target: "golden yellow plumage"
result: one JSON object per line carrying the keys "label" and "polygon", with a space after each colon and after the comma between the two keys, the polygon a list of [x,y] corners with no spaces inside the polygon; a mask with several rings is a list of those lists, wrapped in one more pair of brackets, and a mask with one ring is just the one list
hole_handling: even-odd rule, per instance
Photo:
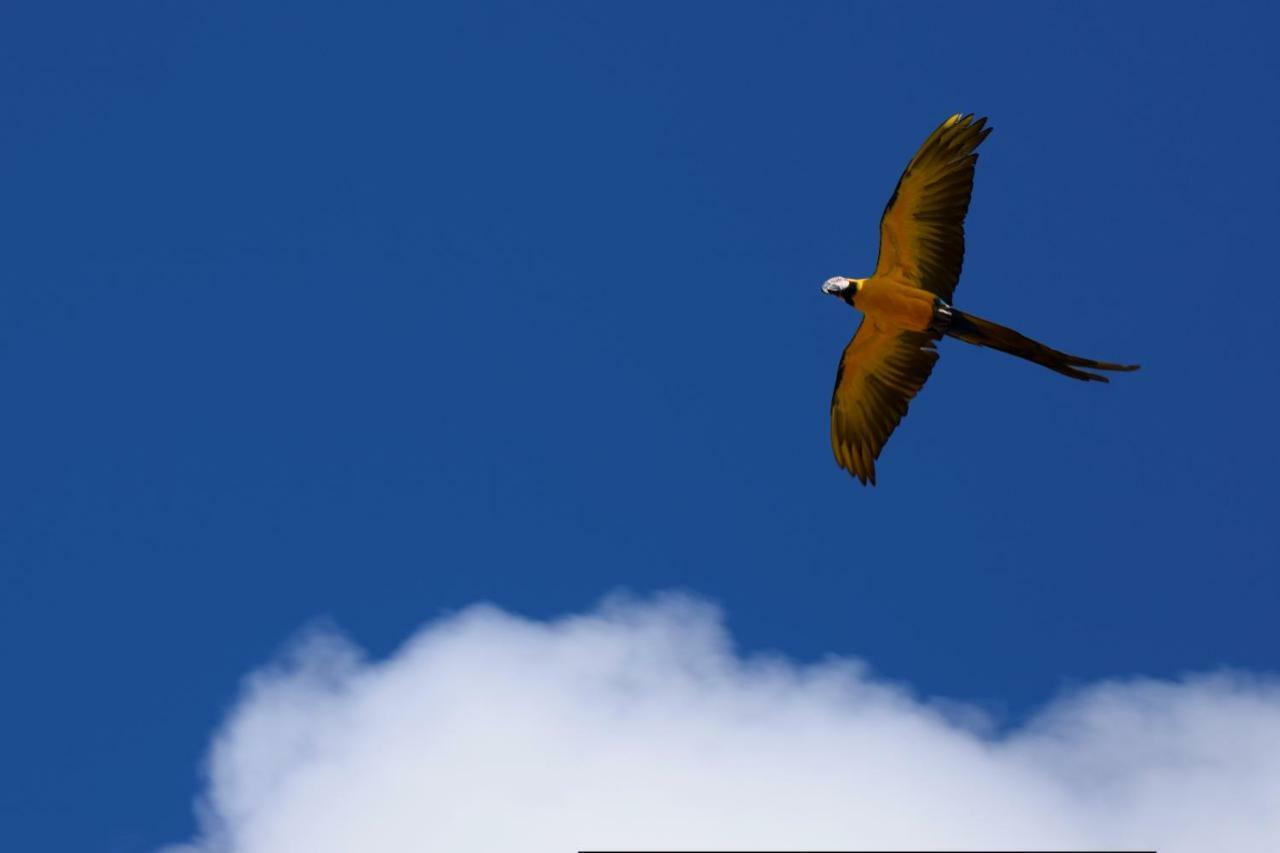
{"label": "golden yellow plumage", "polygon": [[1138,366],[1095,361],[1059,352],[1002,326],[956,310],[949,304],[960,276],[964,254],[964,220],[969,206],[978,147],[990,132],[985,120],[957,114],[944,121],[923,143],[904,171],[882,215],[879,255],[874,273],[869,279],[829,278],[823,289],[862,311],[865,317],[841,358],[831,405],[831,441],[837,462],[864,483],[875,483],[875,463],[887,439],[907,411],[910,402],[928,378],[938,355],[935,342],[944,335],[1013,354],[1077,379],[1107,382],[1106,377],[1079,369],[1132,370]]}
{"label": "golden yellow plumage", "polygon": [[978,147],[992,130],[985,127],[986,120],[956,114],[948,119],[928,137],[904,171],[882,215],[880,251],[873,279],[893,278],[928,291],[949,303],[959,278],[964,254],[964,220],[969,207]]}

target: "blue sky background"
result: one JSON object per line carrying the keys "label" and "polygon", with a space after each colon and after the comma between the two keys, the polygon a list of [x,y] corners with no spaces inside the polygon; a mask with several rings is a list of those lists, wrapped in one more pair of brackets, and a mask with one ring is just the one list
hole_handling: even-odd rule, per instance
{"label": "blue sky background", "polygon": [[[242,676],[310,620],[327,617],[382,655],[424,621],[484,598],[535,618],[587,607],[611,590],[687,589],[720,602],[741,645],[809,660],[848,653],[923,693],[972,701],[1013,722],[1065,686],[1106,677],[1222,668],[1279,669],[1275,477],[1280,473],[1275,242],[1280,219],[1277,15],[1265,6],[1158,4],[343,4],[4,3],[0,21],[0,635],[6,698],[0,708],[0,847],[16,850],[140,850],[190,835],[199,761]],[[938,369],[881,458],[879,488],[862,489],[831,460],[826,415],[836,362],[858,316],[818,291],[826,276],[870,274],[882,206],[915,146],[954,111],[988,114],[996,130],[982,149],[958,305],[1080,354],[1144,364],[1106,387],[1076,383],[1010,358],[947,341]]]}

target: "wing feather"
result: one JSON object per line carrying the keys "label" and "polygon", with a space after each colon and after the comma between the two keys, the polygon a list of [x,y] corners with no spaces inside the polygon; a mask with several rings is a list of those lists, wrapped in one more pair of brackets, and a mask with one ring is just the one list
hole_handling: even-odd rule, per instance
{"label": "wing feather", "polygon": [[880,247],[875,276],[894,273],[949,302],[960,275],[964,254],[964,220],[969,207],[978,147],[991,131],[984,118],[956,114],[948,119],[927,138],[904,171],[882,215]]}
{"label": "wing feather", "polygon": [[907,411],[909,404],[929,376],[938,357],[933,336],[926,333],[882,330],[865,318],[843,353],[838,369],[831,405],[831,442],[836,461],[862,482],[875,484],[875,462],[889,437]]}

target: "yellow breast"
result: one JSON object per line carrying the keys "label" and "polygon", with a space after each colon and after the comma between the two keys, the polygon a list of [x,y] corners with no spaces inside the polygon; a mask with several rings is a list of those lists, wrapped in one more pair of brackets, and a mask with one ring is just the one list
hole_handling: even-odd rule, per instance
{"label": "yellow breast", "polygon": [[926,331],[933,319],[935,296],[930,292],[885,278],[873,277],[865,281],[854,300],[854,307],[858,308],[880,327],[912,331]]}

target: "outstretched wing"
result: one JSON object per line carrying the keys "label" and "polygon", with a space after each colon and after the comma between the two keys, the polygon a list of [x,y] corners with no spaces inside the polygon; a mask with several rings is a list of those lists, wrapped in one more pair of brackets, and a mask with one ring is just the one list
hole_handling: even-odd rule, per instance
{"label": "outstretched wing", "polygon": [[862,482],[875,484],[875,462],[889,437],[907,411],[910,402],[928,378],[938,357],[933,336],[928,333],[880,330],[871,319],[864,319],[841,357],[831,404],[831,442],[836,461]]}
{"label": "outstretched wing", "polygon": [[978,147],[990,132],[985,117],[974,121],[972,115],[956,115],[948,119],[929,136],[909,163],[886,206],[881,222],[881,239],[875,276],[883,276],[895,270],[917,286],[949,302],[960,275],[964,253],[964,220],[969,206]]}

